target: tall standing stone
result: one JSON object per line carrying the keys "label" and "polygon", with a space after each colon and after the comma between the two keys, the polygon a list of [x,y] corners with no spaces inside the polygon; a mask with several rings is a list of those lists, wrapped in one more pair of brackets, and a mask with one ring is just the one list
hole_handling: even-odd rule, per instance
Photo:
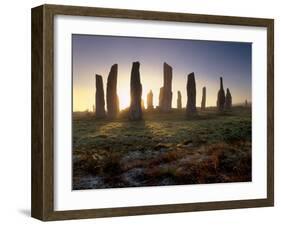
{"label": "tall standing stone", "polygon": [[148,110],[152,110],[154,108],[153,103],[153,93],[151,89],[150,91],[147,95],[147,108]]}
{"label": "tall standing stone", "polygon": [[117,93],[117,77],[118,65],[116,64],[114,64],[111,68],[107,81],[106,104],[107,102],[107,114],[109,118],[116,118],[116,117],[119,112],[119,103]]}
{"label": "tall standing stone", "polygon": [[179,90],[177,93],[177,109],[182,109],[182,98],[181,93]]}
{"label": "tall standing stone", "polygon": [[119,96],[117,94],[117,100],[116,98],[117,102],[117,110],[118,114],[120,111],[120,107],[119,102],[120,104],[119,100]]}
{"label": "tall standing stone", "polygon": [[97,118],[101,118],[105,117],[105,106],[104,93],[103,84],[103,80],[101,75],[96,74],[96,93],[95,97],[96,101],[96,116]]}
{"label": "tall standing stone", "polygon": [[232,106],[232,96],[229,89],[227,88],[226,96],[225,101],[225,109],[227,110],[231,110]]}
{"label": "tall standing stone", "polygon": [[166,63],[164,63],[163,66],[164,77],[163,94],[163,103],[162,108],[161,110],[165,112],[170,111],[172,107],[172,67]]}
{"label": "tall standing stone", "polygon": [[163,106],[163,97],[164,99],[163,95],[164,87],[162,87],[160,88],[159,97],[159,109],[161,110]]}
{"label": "tall standing stone", "polygon": [[140,74],[139,70],[140,64],[139,62],[133,62],[131,73],[130,88],[131,99],[129,112],[129,116],[130,120],[141,120],[142,118],[142,109],[141,104],[142,100],[141,95],[142,97],[142,85],[140,79]]}
{"label": "tall standing stone", "polygon": [[201,106],[201,110],[205,110],[206,106],[206,87],[203,87],[202,90],[202,97]]}
{"label": "tall standing stone", "polygon": [[196,85],[194,72],[193,72],[188,75],[187,88],[187,102],[186,113],[187,115],[191,115],[196,114]]}
{"label": "tall standing stone", "polygon": [[223,88],[223,79],[224,78],[220,77],[220,88],[218,92],[217,99],[217,107],[218,111],[222,111],[224,110],[225,100],[225,92]]}

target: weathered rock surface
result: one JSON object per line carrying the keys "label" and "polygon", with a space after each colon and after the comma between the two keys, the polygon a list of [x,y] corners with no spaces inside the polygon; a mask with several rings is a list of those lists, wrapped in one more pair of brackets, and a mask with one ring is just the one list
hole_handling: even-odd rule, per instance
{"label": "weathered rock surface", "polygon": [[226,96],[225,101],[225,109],[227,110],[231,110],[232,106],[232,96],[229,89],[227,88]]}
{"label": "weathered rock surface", "polygon": [[147,95],[147,108],[148,110],[152,110],[154,108],[153,103],[153,93],[151,89],[150,91]]}
{"label": "weathered rock surface", "polygon": [[95,97],[96,103],[96,116],[97,118],[101,118],[105,117],[105,106],[104,93],[103,84],[103,80],[101,75],[96,74],[96,93]]}
{"label": "weathered rock surface", "polygon": [[117,110],[118,114],[120,111],[120,107],[119,102],[120,104],[119,100],[119,96],[117,94]]}
{"label": "weathered rock surface", "polygon": [[223,86],[223,79],[224,78],[220,77],[220,88],[218,92],[217,99],[217,107],[218,111],[222,111],[224,110],[225,100],[225,92]]}
{"label": "weathered rock surface", "polygon": [[182,98],[181,93],[179,90],[177,93],[177,109],[182,109]]}
{"label": "weathered rock surface", "polygon": [[196,87],[195,76],[193,72],[188,75],[187,87],[187,102],[186,113],[187,115],[191,115],[196,114],[197,110],[196,109]]}
{"label": "weathered rock surface", "polygon": [[171,110],[172,106],[172,67],[166,63],[164,63],[163,66],[164,77],[163,94],[163,104],[161,108],[162,111],[166,112]]}
{"label": "weathered rock surface", "polygon": [[129,112],[129,116],[130,120],[141,120],[142,118],[142,109],[141,105],[142,99],[142,85],[140,79],[140,74],[139,70],[140,64],[139,62],[133,62],[131,73],[130,88],[131,100]]}
{"label": "weathered rock surface", "polygon": [[202,90],[202,97],[201,106],[201,110],[205,110],[206,106],[206,87],[203,87]]}
{"label": "weathered rock surface", "polygon": [[118,65],[116,64],[114,64],[111,68],[107,81],[107,91],[106,95],[107,109],[107,114],[109,118],[116,118],[116,117],[119,112],[119,103],[117,93],[117,81]]}
{"label": "weathered rock surface", "polygon": [[164,95],[163,97],[164,87],[162,87],[160,88],[159,97],[159,109],[161,110],[163,106],[163,101]]}

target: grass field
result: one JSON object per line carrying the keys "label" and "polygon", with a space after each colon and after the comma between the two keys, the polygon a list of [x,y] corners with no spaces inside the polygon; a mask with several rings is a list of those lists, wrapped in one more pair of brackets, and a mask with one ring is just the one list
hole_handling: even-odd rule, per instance
{"label": "grass field", "polygon": [[241,107],[234,107],[232,111],[219,114],[214,108],[209,108],[203,112],[199,111],[197,116],[187,119],[183,110],[174,110],[169,113],[161,113],[156,110],[149,112],[144,112],[144,120],[133,122],[128,120],[127,112],[123,110],[117,120],[98,120],[90,113],[73,113],[73,189],[85,189],[119,187],[148,186],[192,184],[251,181],[251,108]]}

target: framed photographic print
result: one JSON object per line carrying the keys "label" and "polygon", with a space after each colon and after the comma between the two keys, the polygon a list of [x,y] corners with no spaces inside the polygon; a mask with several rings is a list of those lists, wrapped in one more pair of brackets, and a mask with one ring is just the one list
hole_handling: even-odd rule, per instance
{"label": "framed photographic print", "polygon": [[32,9],[32,216],[42,220],[56,220],[180,212],[273,206],[274,200],[274,25],[273,19],[250,18],[114,9],[51,5],[43,5]]}

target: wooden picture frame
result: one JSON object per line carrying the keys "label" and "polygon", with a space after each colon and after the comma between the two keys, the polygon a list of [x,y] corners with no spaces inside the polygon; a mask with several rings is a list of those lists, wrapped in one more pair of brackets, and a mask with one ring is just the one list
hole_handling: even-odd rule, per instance
{"label": "wooden picture frame", "polygon": [[[274,204],[274,19],[249,18],[177,13],[113,9],[70,6],[52,5],[43,5],[32,9],[32,123],[32,194],[31,211],[32,217],[45,221],[105,217],[169,213],[193,211],[228,209],[273,206]],[[225,25],[233,25],[263,27],[267,28],[267,198],[263,199],[255,199],[232,201],[225,201],[194,203],[184,203],[164,205],[145,206],[114,208],[87,209],[63,211],[54,211],[54,155],[53,151],[54,115],[54,15],[65,15],[95,17],[135,19],[146,20],[199,23]]]}

